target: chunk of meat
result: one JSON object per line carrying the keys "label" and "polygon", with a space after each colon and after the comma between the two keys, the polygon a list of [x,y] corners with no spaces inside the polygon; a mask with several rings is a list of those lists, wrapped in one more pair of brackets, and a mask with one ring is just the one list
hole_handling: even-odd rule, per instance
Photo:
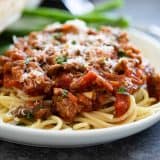
{"label": "chunk of meat", "polygon": [[52,86],[52,82],[48,77],[44,76],[37,76],[31,75],[33,76],[29,76],[31,77],[25,80],[24,81],[23,86],[24,84],[23,88],[26,93],[30,95],[35,96],[46,94],[50,94]]}
{"label": "chunk of meat", "polygon": [[19,107],[12,111],[11,114],[12,114],[16,117],[21,118],[28,118],[26,119],[31,120],[33,117],[33,109],[27,106],[19,106]]}
{"label": "chunk of meat", "polygon": [[82,107],[81,111],[85,112],[89,112],[93,110],[93,106],[92,99],[90,99],[85,96],[81,94],[80,94],[76,97],[78,97],[78,104]]}
{"label": "chunk of meat", "polygon": [[160,98],[160,74],[156,75],[153,75],[148,77],[147,80],[147,87],[149,94],[151,97],[155,97],[159,102]]}
{"label": "chunk of meat", "polygon": [[4,87],[9,88],[15,87],[20,88],[22,87],[22,84],[18,81],[13,78],[10,74],[5,74],[3,78],[3,83]]}
{"label": "chunk of meat", "polygon": [[51,114],[51,110],[48,108],[42,108],[40,109],[36,112],[34,114],[34,118],[37,119],[47,119]]}
{"label": "chunk of meat", "polygon": [[67,121],[73,121],[73,120],[75,117],[80,111],[81,110],[77,102],[78,101],[77,97],[72,94],[72,93],[60,88],[54,88],[53,103],[53,110],[57,112],[57,114],[58,114]]}
{"label": "chunk of meat", "polygon": [[107,90],[112,91],[113,91],[113,88],[111,84],[105,79],[99,75],[95,72],[94,71],[90,71],[87,73],[79,79],[75,81],[74,80],[71,84],[71,89],[83,89],[88,87],[94,84],[97,84],[97,86],[102,87]]}
{"label": "chunk of meat", "polygon": [[77,34],[78,33],[78,29],[73,25],[69,24],[65,24],[58,30],[64,33],[72,33]]}
{"label": "chunk of meat", "polygon": [[88,84],[89,86],[92,82],[96,80],[97,76],[93,71],[90,71],[87,73],[79,79],[75,81],[74,80],[71,84],[71,88],[74,89],[81,88],[82,89],[88,87]]}
{"label": "chunk of meat", "polygon": [[0,65],[4,66],[3,65],[7,62],[12,60],[8,57],[4,56],[0,56]]}
{"label": "chunk of meat", "polygon": [[130,100],[129,95],[121,94],[116,94],[116,100],[114,105],[115,107],[115,113],[116,117],[119,117],[126,113],[129,108],[130,104]]}
{"label": "chunk of meat", "polygon": [[96,80],[96,84],[100,87],[101,87],[107,90],[112,92],[113,91],[113,87],[112,86],[110,82],[109,84],[109,81],[100,76],[97,76]]}
{"label": "chunk of meat", "polygon": [[51,76],[55,74],[60,71],[63,71],[63,66],[60,64],[56,64],[54,65],[50,65],[47,69],[47,75]]}
{"label": "chunk of meat", "polygon": [[13,60],[24,60],[27,56],[24,52],[16,50],[10,50],[6,52],[7,57],[8,56]]}
{"label": "chunk of meat", "polygon": [[14,116],[21,118],[27,118],[28,120],[39,119],[47,119],[51,114],[51,105],[49,104],[44,103],[46,102],[37,101],[35,102],[27,102],[26,101],[25,106],[20,106],[11,112]]}
{"label": "chunk of meat", "polygon": [[73,76],[71,75],[73,74],[65,74],[65,73],[61,75],[56,78],[56,87],[61,88],[69,89],[70,85],[72,81]]}
{"label": "chunk of meat", "polygon": [[100,106],[103,106],[114,102],[115,100],[115,98],[111,95],[107,93],[98,93],[96,97],[96,106],[98,107],[95,107],[99,109]]}

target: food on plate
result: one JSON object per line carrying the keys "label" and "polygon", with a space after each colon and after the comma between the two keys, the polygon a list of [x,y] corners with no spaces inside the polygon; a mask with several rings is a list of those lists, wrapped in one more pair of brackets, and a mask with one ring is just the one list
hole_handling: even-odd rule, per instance
{"label": "food on plate", "polygon": [[80,130],[102,128],[111,127],[139,120],[154,114],[156,111],[152,105],[159,102],[160,98],[160,76],[143,56],[140,50],[130,43],[127,33],[119,29],[103,26],[99,29],[89,28],[83,21],[77,20],[73,20],[62,24],[56,23],[47,27],[42,31],[30,33],[27,37],[13,37],[14,42],[0,59],[0,112],[3,122],[34,128],[60,130],[67,129]]}

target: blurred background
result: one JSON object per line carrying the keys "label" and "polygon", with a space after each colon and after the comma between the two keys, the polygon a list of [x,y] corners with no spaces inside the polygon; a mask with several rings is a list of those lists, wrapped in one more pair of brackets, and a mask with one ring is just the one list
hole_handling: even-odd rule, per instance
{"label": "blurred background", "polygon": [[[125,4],[123,8],[118,10],[119,11],[115,11],[116,14],[120,14],[127,16],[131,19],[133,24],[137,23],[141,25],[149,25],[153,24],[160,25],[159,13],[160,9],[160,0],[125,0]],[[61,8],[66,8],[60,0],[45,0],[40,4],[43,6],[47,6]],[[92,2],[97,4],[103,2],[108,0],[89,0]]]}

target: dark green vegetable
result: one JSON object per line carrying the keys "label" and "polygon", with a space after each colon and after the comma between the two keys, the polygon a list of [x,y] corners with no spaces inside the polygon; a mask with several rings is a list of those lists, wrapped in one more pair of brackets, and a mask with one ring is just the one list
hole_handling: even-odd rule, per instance
{"label": "dark green vegetable", "polygon": [[123,50],[119,50],[118,53],[118,57],[121,57],[119,58],[124,57],[128,57],[124,51]]}
{"label": "dark green vegetable", "polygon": [[76,18],[86,21],[88,23],[101,23],[113,26],[126,27],[128,27],[128,20],[127,20],[123,17],[117,17],[119,18],[111,17],[106,15],[94,13],[90,14],[77,16],[73,15],[72,16],[69,12],[62,10],[53,9],[43,8],[42,7],[40,8],[34,9],[30,9],[24,10],[24,16],[32,16],[30,15],[37,17],[43,17],[50,18],[55,21],[55,20],[58,21],[63,22],[72,19],[78,19]]}
{"label": "dark green vegetable", "polygon": [[128,93],[126,88],[124,87],[120,87],[117,92],[119,94],[123,94],[128,95],[130,93]]}
{"label": "dark green vegetable", "polygon": [[25,9],[23,13],[24,16],[32,16],[50,18],[54,21],[58,21],[63,22],[70,19],[74,19],[76,17],[74,16],[68,12],[64,10],[56,9],[47,8],[43,7],[40,7],[36,9]]}
{"label": "dark green vegetable", "polygon": [[56,63],[58,64],[62,64],[67,61],[67,57],[65,56],[60,56],[56,58]]}
{"label": "dark green vegetable", "polygon": [[64,89],[63,90],[62,95],[63,97],[67,97],[68,93],[68,91]]}
{"label": "dark green vegetable", "polygon": [[33,115],[31,112],[27,112],[26,117],[26,119],[31,120],[35,117]]}
{"label": "dark green vegetable", "polygon": [[74,41],[73,39],[72,44],[75,45],[76,43],[75,39]]}
{"label": "dark green vegetable", "polygon": [[117,17],[119,18],[115,17],[117,18],[110,16],[103,15],[101,14],[96,14],[98,15],[93,15],[79,16],[78,18],[83,20],[90,24],[90,23],[94,23],[99,25],[103,25],[101,24],[106,25],[115,26],[124,28],[129,26],[129,23],[127,19],[123,17]]}
{"label": "dark green vegetable", "polygon": [[112,1],[107,2],[109,1],[102,3],[98,4],[100,5],[95,6],[95,9],[88,14],[96,13],[100,13],[109,11],[122,7],[124,3],[123,0],[110,0]]}

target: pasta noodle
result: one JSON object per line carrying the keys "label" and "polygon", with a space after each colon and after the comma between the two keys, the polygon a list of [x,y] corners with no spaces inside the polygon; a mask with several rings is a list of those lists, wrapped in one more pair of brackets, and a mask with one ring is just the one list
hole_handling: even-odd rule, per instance
{"label": "pasta noodle", "polygon": [[140,120],[149,116],[160,110],[160,108],[151,105],[155,103],[156,99],[154,98],[149,97],[147,90],[141,88],[133,95],[135,96],[130,95],[130,106],[128,110],[125,114],[118,118],[114,116],[114,112],[115,112],[114,106],[107,107],[96,111],[88,112],[84,112],[77,116],[73,122],[71,123],[66,122],[58,116],[54,115],[51,116],[45,120],[41,120],[39,119],[35,121],[30,121],[23,118],[20,118],[14,117],[10,114],[13,109],[14,109],[25,102],[24,100],[28,99],[37,100],[41,98],[42,97],[29,97],[21,91],[20,91],[16,89],[9,89],[1,88],[0,97],[0,115],[3,121],[4,122],[13,124],[26,126],[32,128],[44,129],[59,130],[85,130],[111,127],[124,124],[129,123]]}

